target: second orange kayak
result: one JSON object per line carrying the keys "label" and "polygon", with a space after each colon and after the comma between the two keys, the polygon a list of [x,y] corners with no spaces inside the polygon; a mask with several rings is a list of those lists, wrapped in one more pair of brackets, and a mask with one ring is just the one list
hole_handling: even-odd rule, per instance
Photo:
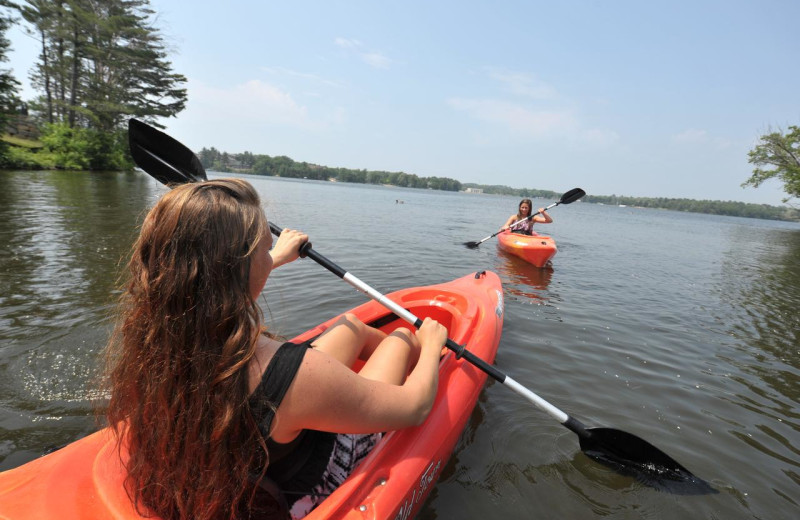
{"label": "second orange kayak", "polygon": [[525,235],[513,233],[506,231],[498,235],[498,247],[503,250],[520,258],[537,267],[544,267],[554,257],[557,252],[556,244],[553,238],[548,236],[535,234],[531,235]]}

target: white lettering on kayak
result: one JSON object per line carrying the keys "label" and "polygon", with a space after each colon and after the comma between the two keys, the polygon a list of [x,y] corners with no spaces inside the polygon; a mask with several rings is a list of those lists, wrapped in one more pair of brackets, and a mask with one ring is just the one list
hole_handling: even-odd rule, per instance
{"label": "white lettering on kayak", "polygon": [[435,481],[441,465],[441,460],[430,463],[420,478],[418,486],[413,489],[411,495],[404,500],[403,504],[395,517],[395,520],[408,520],[415,506],[425,497]]}

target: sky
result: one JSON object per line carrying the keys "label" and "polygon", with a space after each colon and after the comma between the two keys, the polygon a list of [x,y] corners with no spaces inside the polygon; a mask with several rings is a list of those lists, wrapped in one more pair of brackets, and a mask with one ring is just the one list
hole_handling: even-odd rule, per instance
{"label": "sky", "polygon": [[[175,72],[187,76],[188,104],[175,118],[161,120],[168,133],[197,152],[205,146],[232,153],[247,151],[328,166],[449,177],[463,182],[562,191],[581,186],[588,194],[726,200],[781,205],[786,195],[779,180],[769,180],[757,189],[740,187],[753,171],[747,155],[763,134],[800,124],[800,69],[795,65],[800,43],[800,2],[787,0],[665,1],[414,0],[384,1],[149,0]],[[33,98],[27,78],[40,44],[15,26],[7,34],[12,43],[8,65],[24,85],[22,99]]]}

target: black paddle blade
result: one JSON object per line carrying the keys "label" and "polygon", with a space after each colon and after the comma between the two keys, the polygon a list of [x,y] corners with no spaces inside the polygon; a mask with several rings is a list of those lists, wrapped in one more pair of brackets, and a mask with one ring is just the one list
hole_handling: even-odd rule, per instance
{"label": "black paddle blade", "polygon": [[473,249],[477,248],[480,244],[479,242],[472,241],[470,242],[466,242],[462,244],[468,248]]}
{"label": "black paddle blade", "polygon": [[587,437],[579,436],[581,450],[589,457],[613,469],[620,474],[632,477],[643,484],[668,493],[680,495],[698,495],[719,493],[710,484],[694,475],[671,457],[648,442],[632,434],[612,428],[589,428]]}
{"label": "black paddle blade", "polygon": [[559,202],[561,204],[569,204],[577,200],[578,200],[586,195],[585,191],[579,188],[575,188],[563,194]]}
{"label": "black paddle blade", "polygon": [[129,145],[134,162],[146,172],[165,185],[182,184],[207,180],[205,170],[196,155],[187,147],[168,135],[136,119],[129,119]]}

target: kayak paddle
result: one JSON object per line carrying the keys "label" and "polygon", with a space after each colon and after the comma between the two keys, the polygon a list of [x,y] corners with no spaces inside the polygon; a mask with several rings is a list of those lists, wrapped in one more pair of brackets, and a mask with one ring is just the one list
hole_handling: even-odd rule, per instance
{"label": "kayak paddle", "polygon": [[[624,475],[633,477],[641,483],[663,491],[686,495],[718,493],[715,489],[656,447],[635,435],[611,428],[586,428],[582,423],[551,404],[462,346],[448,338],[446,344],[448,348],[497,381],[523,397],[577,435],[581,449],[586,455]],[[133,159],[144,171],[167,186],[206,180],[205,170],[193,152],[179,142],[160,131],[135,119],[129,121],[129,138]],[[307,242],[300,250],[301,256],[308,257],[414,326],[420,328],[422,320],[319,253]],[[569,203],[583,196],[583,191],[577,188],[565,194],[559,203]],[[280,227],[270,222],[270,231],[278,237],[282,231]]]}
{"label": "kayak paddle", "polygon": [[[579,188],[575,188],[563,194],[559,201],[549,205],[542,210],[543,212],[561,204],[569,204],[585,196],[585,191]],[[462,244],[470,248],[476,248],[484,242],[494,237],[505,230],[501,230],[479,241],[466,242]],[[518,224],[532,219],[542,211],[538,211],[510,225],[509,229]]]}

